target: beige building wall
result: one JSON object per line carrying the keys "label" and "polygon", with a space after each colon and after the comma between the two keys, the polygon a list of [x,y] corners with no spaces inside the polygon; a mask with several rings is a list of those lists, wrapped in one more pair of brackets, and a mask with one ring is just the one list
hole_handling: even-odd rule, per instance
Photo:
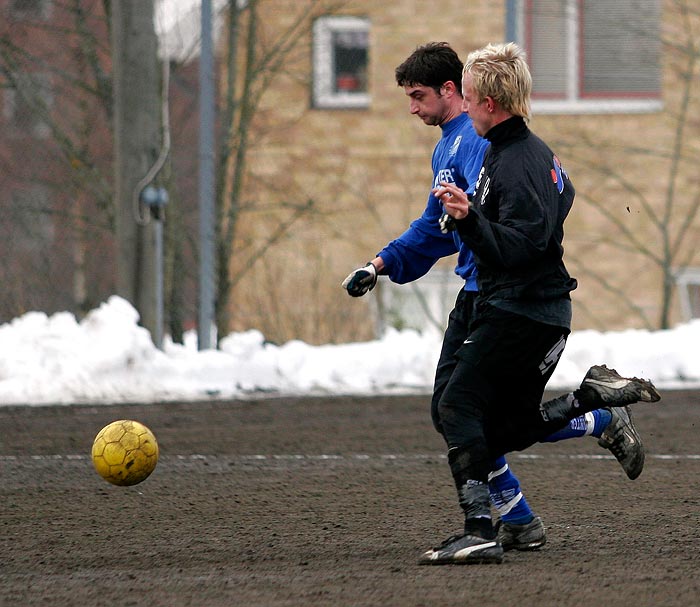
{"label": "beige building wall", "polygon": [[[394,69],[418,45],[434,40],[448,40],[464,58],[470,50],[505,37],[504,3],[485,0],[476,2],[399,0],[387,3],[355,0],[338,13],[368,17],[371,21],[369,87],[372,105],[366,110],[323,110],[310,108],[311,64],[310,38],[302,41],[286,72],[269,85],[256,118],[246,197],[254,211],[243,215],[233,272],[243,263],[254,267],[239,284],[232,304],[234,329],[258,328],[275,342],[298,338],[313,343],[356,341],[374,336],[368,297],[353,301],[339,286],[348,271],[367,261],[423,211],[431,181],[430,153],[441,132],[409,114],[407,98],[394,82]],[[574,328],[619,329],[644,326],[644,316],[654,324],[660,313],[661,272],[659,266],[634,250],[619,249],[622,228],[630,231],[642,246],[657,255],[662,245],[661,234],[644,206],[663,214],[670,167],[668,155],[673,143],[673,124],[666,112],[675,111],[680,102],[669,59],[665,70],[664,95],[665,112],[635,115],[612,114],[567,116],[535,115],[530,126],[556,150],[578,189],[577,202],[567,226],[567,264],[581,286],[574,293]],[[673,216],[680,222],[697,200],[698,179],[686,164],[682,168]],[[291,0],[274,2],[274,9],[265,14],[270,33],[287,19]],[[257,252],[263,242],[278,230],[284,232],[264,254]],[[697,220],[692,222],[693,243],[699,237]],[[688,132],[700,142],[697,122]],[[679,321],[679,305],[674,299],[673,318]],[[309,204],[305,212],[290,208]],[[282,229],[296,216],[289,229]]]}
{"label": "beige building wall", "polygon": [[[700,149],[700,79],[696,58],[680,48],[696,38],[700,21],[696,10],[693,18],[682,14],[679,3],[664,2],[661,29],[663,57],[662,111],[643,114],[601,114],[558,116],[536,115],[531,126],[559,152],[577,186],[577,200],[567,227],[567,258],[571,272],[579,278],[580,286],[574,294],[575,328],[620,329],[645,327],[645,320],[654,328],[658,328],[662,310],[664,253],[677,247],[677,254],[672,262],[673,267],[700,265],[700,219],[694,215],[700,202],[700,181],[695,160]],[[684,321],[674,281],[671,287],[670,325]]]}

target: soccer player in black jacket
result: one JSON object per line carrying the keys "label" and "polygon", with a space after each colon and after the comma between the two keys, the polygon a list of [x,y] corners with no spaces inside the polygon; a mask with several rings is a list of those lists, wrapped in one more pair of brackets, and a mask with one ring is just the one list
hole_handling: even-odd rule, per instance
{"label": "soccer player in black jacket", "polygon": [[468,336],[456,354],[458,362],[437,407],[448,445],[448,460],[465,519],[464,531],[421,555],[420,564],[501,562],[504,554],[494,531],[489,507],[488,472],[493,459],[513,450],[522,450],[565,426],[572,418],[612,402],[621,405],[661,399],[650,381],[623,377],[601,364],[590,368],[578,390],[542,404],[543,391],[559,360],[570,332],[571,312],[570,292],[577,286],[563,264],[563,223],[574,201],[574,187],[554,152],[526,126],[530,109],[531,76],[521,49],[514,43],[489,46],[469,54],[462,77],[463,110],[471,116],[476,133],[490,141],[472,200],[458,187],[443,181],[433,192],[444,204],[443,228],[457,230],[461,238],[473,252],[478,270],[478,297]]}

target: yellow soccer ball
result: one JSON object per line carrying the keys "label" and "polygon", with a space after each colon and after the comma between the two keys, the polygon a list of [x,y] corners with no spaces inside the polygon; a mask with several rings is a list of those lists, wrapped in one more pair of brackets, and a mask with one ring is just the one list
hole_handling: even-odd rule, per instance
{"label": "yellow soccer ball", "polygon": [[159,453],[159,448],[155,437],[151,430],[139,422],[131,420],[117,420],[102,428],[95,438],[92,447],[92,459],[95,469],[100,476],[112,484],[123,486],[129,486],[137,484],[146,479],[154,470],[158,461]]}

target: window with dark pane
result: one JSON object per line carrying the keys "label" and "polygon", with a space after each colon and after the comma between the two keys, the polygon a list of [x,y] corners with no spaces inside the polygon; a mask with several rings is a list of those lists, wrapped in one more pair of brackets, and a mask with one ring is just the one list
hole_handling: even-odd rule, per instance
{"label": "window with dark pane", "polygon": [[364,31],[346,31],[340,30],[333,32],[332,39],[334,66],[334,92],[367,92],[368,39],[368,33]]}
{"label": "window with dark pane", "polygon": [[312,46],[313,60],[312,104],[315,109],[359,109],[369,107],[370,99],[368,78],[370,21],[361,17],[327,15],[316,19],[313,26],[313,42]]}
{"label": "window with dark pane", "polygon": [[633,0],[618,0],[611,4],[590,2],[583,3],[582,26],[582,48],[583,56],[582,95],[610,96],[658,95],[660,88],[660,37],[658,29],[660,21],[660,5],[656,2]]}
{"label": "window with dark pane", "polygon": [[661,41],[662,0],[616,0],[612,2],[573,0],[507,0],[506,21],[509,39],[517,41],[525,48],[533,80],[533,109],[558,112],[593,111],[603,108],[609,111],[658,111],[660,107],[662,58]]}

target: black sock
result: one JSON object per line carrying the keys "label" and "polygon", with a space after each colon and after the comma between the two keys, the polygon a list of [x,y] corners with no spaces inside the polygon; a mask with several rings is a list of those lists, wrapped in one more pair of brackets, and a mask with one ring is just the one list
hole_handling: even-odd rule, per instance
{"label": "black sock", "polygon": [[492,520],[489,516],[489,518],[466,518],[465,521],[464,530],[465,534],[477,536],[488,540],[492,540],[496,538],[496,533],[493,527]]}
{"label": "black sock", "polygon": [[476,535],[485,539],[493,539],[495,536],[491,517],[490,504],[490,496],[488,488],[488,484],[478,481],[469,479],[460,487],[458,492],[460,505],[465,514],[465,523],[464,528],[466,534]]}

